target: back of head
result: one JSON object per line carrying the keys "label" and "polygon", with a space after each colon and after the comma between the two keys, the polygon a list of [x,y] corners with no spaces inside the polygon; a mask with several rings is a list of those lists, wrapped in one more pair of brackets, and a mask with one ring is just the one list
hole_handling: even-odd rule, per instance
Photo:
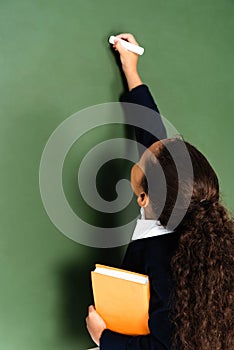
{"label": "back of head", "polygon": [[[193,146],[188,143],[178,139],[170,139],[161,141],[160,146],[151,149],[157,161],[148,162],[145,168],[145,176],[142,183],[149,196],[156,218],[160,220],[162,225],[180,232],[180,239],[178,248],[171,262],[174,281],[172,300],[172,315],[175,328],[174,342],[175,348],[187,350],[229,350],[234,348],[234,330],[232,310],[233,306],[233,285],[234,275],[233,256],[234,228],[233,221],[220,201],[219,186],[217,176],[206,158]],[[188,153],[191,164],[191,169],[184,158],[184,145]],[[162,190],[163,182],[166,187],[166,195]],[[162,169],[165,177],[161,180]]]}

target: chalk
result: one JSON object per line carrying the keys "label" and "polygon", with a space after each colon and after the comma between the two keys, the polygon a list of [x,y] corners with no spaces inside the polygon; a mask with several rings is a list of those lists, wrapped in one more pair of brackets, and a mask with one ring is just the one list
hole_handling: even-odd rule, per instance
{"label": "chalk", "polygon": [[119,39],[118,40],[124,48],[125,48],[130,51],[139,55],[142,55],[144,52],[144,48],[134,44],[128,42],[122,39],[118,38],[117,38],[114,36],[110,36],[109,41],[110,44],[114,44],[115,43],[115,39]]}

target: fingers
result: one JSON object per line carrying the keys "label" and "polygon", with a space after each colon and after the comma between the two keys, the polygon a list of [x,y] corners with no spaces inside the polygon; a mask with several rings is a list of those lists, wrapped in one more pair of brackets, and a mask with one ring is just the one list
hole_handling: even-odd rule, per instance
{"label": "fingers", "polygon": [[134,36],[132,34],[128,33],[123,33],[116,35],[116,37],[121,39],[126,40],[130,43],[137,45],[139,45],[136,40]]}
{"label": "fingers", "polygon": [[90,305],[88,308],[88,314],[86,318],[86,324],[88,328],[88,326],[89,318],[91,313],[94,311],[95,311],[95,309],[93,305]]}
{"label": "fingers", "polygon": [[114,49],[120,53],[120,55],[125,53],[129,51],[125,48],[123,46],[118,40],[118,38],[115,42],[114,46],[113,44]]}
{"label": "fingers", "polygon": [[95,311],[95,307],[92,305],[91,304],[88,308],[88,313]]}
{"label": "fingers", "polygon": [[129,51],[124,47],[123,46],[119,41],[118,43],[118,39],[120,39],[124,40],[128,42],[139,46],[139,45],[132,34],[128,33],[123,33],[115,36],[115,42],[113,46],[114,50],[119,52],[121,56],[121,54],[129,53]]}
{"label": "fingers", "polygon": [[88,314],[86,318],[86,324],[88,328],[90,324],[95,321],[95,322],[99,322],[99,324],[101,324],[106,327],[104,320],[102,318],[97,312],[94,306],[92,305],[91,304],[88,308]]}

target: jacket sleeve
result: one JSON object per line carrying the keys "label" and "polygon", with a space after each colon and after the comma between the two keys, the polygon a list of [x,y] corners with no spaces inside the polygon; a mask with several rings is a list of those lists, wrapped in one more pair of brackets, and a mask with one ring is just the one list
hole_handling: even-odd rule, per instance
{"label": "jacket sleeve", "polygon": [[100,342],[100,350],[156,350],[168,350],[169,348],[164,346],[162,343],[151,335],[141,336],[137,336],[133,337],[113,332],[107,329],[103,331]]}
{"label": "jacket sleeve", "polygon": [[[134,109],[134,114],[136,114],[136,119],[138,114],[140,114],[139,118],[144,118],[145,124],[149,130],[153,131],[151,132],[147,131],[145,128],[135,127],[136,140],[146,148],[150,146],[155,142],[162,139],[165,139],[167,136],[166,130],[161,117],[157,106],[150,92],[148,87],[146,85],[142,84],[133,89],[129,92],[124,93],[121,98],[121,102],[125,102],[143,106],[148,108],[144,108],[144,115],[142,115],[142,108],[138,113],[137,109]],[[139,150],[142,155],[143,149]],[[151,113],[153,109],[154,113]]]}

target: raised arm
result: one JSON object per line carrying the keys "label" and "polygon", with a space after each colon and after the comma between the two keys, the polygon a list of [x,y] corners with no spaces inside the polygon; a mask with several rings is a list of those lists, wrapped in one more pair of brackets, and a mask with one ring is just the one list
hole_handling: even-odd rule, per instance
{"label": "raised arm", "polygon": [[[135,127],[136,139],[142,145],[147,148],[155,142],[159,140],[167,137],[165,128],[157,107],[151,94],[147,86],[142,82],[137,69],[138,55],[128,51],[117,41],[113,47],[119,52],[123,71],[127,81],[129,91],[124,94],[121,101],[140,105],[146,107],[143,112],[141,107],[136,113],[137,117],[144,118],[147,129],[153,132],[151,133],[143,128]],[[158,350],[170,350],[169,342],[164,340],[164,335],[160,336],[157,326],[165,320],[168,310],[164,308],[158,308],[158,298],[155,302],[155,307],[151,307],[149,324],[150,330],[150,334],[145,336],[129,336],[113,332],[106,328],[105,324],[92,305],[89,310],[86,320],[88,330],[95,343],[100,346],[101,350]],[[131,34],[120,34],[119,37],[137,45],[137,43]],[[151,304],[154,303],[154,297],[157,293],[156,289],[151,295]],[[153,118],[147,118],[148,112],[152,117],[152,110],[154,111]],[[139,148],[140,156],[145,148]],[[163,328],[170,329],[167,326]]]}
{"label": "raised arm", "polygon": [[[149,108],[155,112],[152,118],[152,111],[147,111],[147,109],[144,110],[144,115],[138,116],[141,118],[145,118],[147,121],[147,127],[152,133],[147,132],[146,130],[141,128],[135,127],[136,140],[146,148],[150,147],[153,143],[159,140],[167,137],[165,126],[164,126],[157,106],[150,92],[148,87],[143,83],[139,74],[137,66],[138,62],[138,55],[127,50],[122,46],[120,42],[116,41],[114,46],[115,50],[119,52],[123,71],[127,82],[128,87],[128,91],[123,94],[121,98],[121,102],[124,102],[136,104]],[[120,34],[115,37],[123,39],[131,43],[138,45],[138,44],[132,34]],[[136,114],[142,113],[142,108],[141,110]],[[141,155],[143,149],[139,149]],[[151,116],[150,118],[147,118],[147,114]],[[127,112],[126,113],[126,117],[128,117]]]}

